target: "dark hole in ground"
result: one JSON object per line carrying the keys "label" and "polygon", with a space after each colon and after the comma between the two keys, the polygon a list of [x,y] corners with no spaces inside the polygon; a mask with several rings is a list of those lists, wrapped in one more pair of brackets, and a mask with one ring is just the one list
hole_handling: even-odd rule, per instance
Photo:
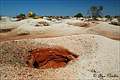
{"label": "dark hole in ground", "polygon": [[29,33],[22,33],[18,34],[18,36],[29,35],[31,34]]}
{"label": "dark hole in ground", "polygon": [[79,57],[77,56],[79,55],[76,55],[66,49],[63,48],[58,46],[53,46],[55,47],[46,47],[42,48],[44,47],[38,48],[30,51],[29,50],[30,54],[27,58],[27,61],[26,62],[29,67],[36,68],[40,68],[44,69],[49,68],[57,68],[66,66],[69,61],[74,60]]}
{"label": "dark hole in ground", "polygon": [[12,29],[0,29],[0,33],[3,33],[8,32],[14,30]]}
{"label": "dark hole in ground", "polygon": [[39,63],[38,65],[37,60],[36,62],[35,60],[33,64],[34,68],[38,68],[39,67]]}

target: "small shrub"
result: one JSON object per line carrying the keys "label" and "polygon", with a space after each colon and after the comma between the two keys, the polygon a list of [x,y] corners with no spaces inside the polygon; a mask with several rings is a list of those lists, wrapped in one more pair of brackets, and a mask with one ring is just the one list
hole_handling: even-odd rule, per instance
{"label": "small shrub", "polygon": [[83,17],[82,13],[79,13],[74,16],[75,17]]}
{"label": "small shrub", "polygon": [[18,21],[26,18],[25,14],[21,13],[15,17],[18,18]]}

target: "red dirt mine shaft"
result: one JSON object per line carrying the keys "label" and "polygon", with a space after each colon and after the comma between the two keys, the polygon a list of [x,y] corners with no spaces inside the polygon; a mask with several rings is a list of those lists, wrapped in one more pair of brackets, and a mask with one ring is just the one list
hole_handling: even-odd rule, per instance
{"label": "red dirt mine shaft", "polygon": [[34,68],[38,68],[39,70],[39,68],[43,69],[52,68],[57,68],[66,66],[66,65],[69,61],[74,60],[79,56],[72,53],[66,49],[65,49],[61,47],[55,46],[53,47],[46,47],[38,48],[30,51],[29,50],[30,54],[27,58],[27,61],[26,62],[28,66]]}

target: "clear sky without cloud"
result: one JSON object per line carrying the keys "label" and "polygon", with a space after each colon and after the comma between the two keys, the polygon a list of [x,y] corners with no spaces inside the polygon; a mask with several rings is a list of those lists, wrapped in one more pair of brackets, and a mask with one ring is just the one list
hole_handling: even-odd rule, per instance
{"label": "clear sky without cloud", "polygon": [[86,15],[88,10],[90,7],[90,6],[94,5],[103,6],[104,8],[104,15],[120,15],[120,0],[0,0],[0,15],[14,16],[20,13],[27,13],[28,11],[32,11],[39,15],[46,16],[51,16],[49,15],[58,16],[56,15],[61,16],[59,15],[64,16],[72,16],[77,13],[80,12],[85,15]]}

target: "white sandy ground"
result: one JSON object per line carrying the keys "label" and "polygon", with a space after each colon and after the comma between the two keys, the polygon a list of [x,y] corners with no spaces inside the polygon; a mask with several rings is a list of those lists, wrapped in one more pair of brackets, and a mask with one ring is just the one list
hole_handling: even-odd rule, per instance
{"label": "white sandy ground", "polygon": [[[96,35],[85,34],[81,34],[81,35],[68,36],[53,38],[44,38],[28,39],[20,40],[8,41],[0,42],[0,76],[1,80],[45,80],[79,80],[98,80],[119,80],[120,78],[120,62],[119,58],[120,54],[120,42],[115,40],[110,39],[102,36]],[[43,45],[56,45],[61,46],[69,50],[75,54],[78,54],[79,56],[78,60],[71,62],[65,67],[64,68],[52,69],[37,69],[25,67],[25,63],[24,58],[19,57],[26,54],[27,56],[29,50],[42,46]]]}
{"label": "white sandy ground", "polygon": [[[16,28],[19,27],[22,25],[26,25],[30,26],[28,25],[34,26],[39,22],[45,21],[46,22],[50,23],[50,21],[42,19],[36,19],[28,18],[30,19],[26,19],[19,21],[13,21],[15,22],[11,21],[0,21],[0,29]],[[27,26],[26,27],[27,29]]]}
{"label": "white sandy ground", "polygon": [[59,35],[57,34],[62,35],[66,35],[73,34],[77,32],[79,33],[80,28],[72,26],[65,24],[61,24],[63,23],[59,24],[54,24],[50,26],[37,27],[33,26],[26,24],[28,25],[25,24],[16,29],[11,32],[11,34],[18,34],[26,32],[32,34],[37,34],[41,35],[48,34],[50,33],[54,35]]}
{"label": "white sandy ground", "polygon": [[118,26],[112,25],[106,22],[101,22],[97,25],[92,27],[87,28],[84,32],[91,34],[95,34],[105,36],[109,38],[116,39],[120,40],[120,26]]}
{"label": "white sandy ground", "polygon": [[[94,23],[90,22],[86,22],[79,20],[69,19],[65,19],[61,20],[61,23],[57,23],[43,19],[27,19],[23,20],[14,22],[6,21],[8,22],[1,22],[0,25],[0,29],[13,29],[13,30],[6,33],[0,33],[0,38],[1,40],[5,38],[8,39],[6,38],[16,37],[20,37],[17,35],[23,35],[23,34],[28,35],[32,35],[36,36],[34,35],[45,36],[61,36],[81,34],[95,34],[104,36],[110,38],[120,40],[120,26],[117,26],[109,24],[106,22],[96,22]],[[46,22],[50,25],[48,26],[34,26],[38,24],[38,22]],[[85,23],[88,23],[88,26],[82,27],[79,26]]]}
{"label": "white sandy ground", "polygon": [[[6,33],[0,33],[0,39],[2,40],[4,38],[8,39],[9,38],[18,36],[16,37],[20,37],[17,35],[23,34],[32,35],[47,36],[61,36],[70,35],[83,33],[82,30],[86,28],[82,27],[78,27],[66,24],[65,21],[64,21],[60,23],[56,23],[49,21],[41,19],[27,19],[20,21],[14,23],[17,23],[18,27],[14,29],[13,30]],[[50,25],[48,26],[34,26],[37,24],[39,24],[37,23],[42,21],[44,21],[48,23]],[[1,28],[0,29],[3,29],[4,28],[4,24],[1,24]],[[6,27],[7,30],[9,27],[8,25],[8,28]],[[14,27],[12,26],[11,26],[12,28]]]}
{"label": "white sandy ground", "polygon": [[0,22],[0,29],[13,29],[18,27],[19,25],[18,26],[16,22]]}
{"label": "white sandy ground", "polygon": [[[90,22],[89,21],[90,26],[88,27],[84,27],[78,26],[85,22],[79,20],[71,19],[64,19],[58,22],[50,21],[42,19],[25,19],[25,20],[14,22],[8,21],[4,22],[0,22],[0,29],[12,29],[12,31],[4,33],[0,33],[0,76],[1,80],[9,79],[12,80],[18,79],[25,80],[34,80],[45,79],[43,80],[49,79],[62,80],[60,79],[71,80],[78,79],[83,80],[90,79],[97,80],[95,79],[114,80],[119,80],[120,78],[120,62],[119,58],[120,54],[120,42],[115,39],[120,40],[120,26],[111,25],[106,22],[96,22],[100,24],[94,24]],[[28,51],[35,48],[39,47],[44,45],[56,45],[61,46],[68,49],[72,52],[79,55],[79,59],[77,61],[69,63],[66,67],[57,69],[38,69],[30,68],[26,67],[25,61],[24,57],[28,55]],[[37,22],[46,22],[50,25],[48,26],[34,26],[39,23]],[[36,38],[39,37],[48,37],[51,36],[55,37],[56,38]],[[25,33],[29,35],[19,36],[17,35],[22,34]],[[34,37],[36,39],[28,39]],[[16,39],[24,39],[22,40],[14,40]],[[3,41],[5,40],[12,40],[10,41]],[[60,37],[56,37],[54,36],[62,36]]]}

